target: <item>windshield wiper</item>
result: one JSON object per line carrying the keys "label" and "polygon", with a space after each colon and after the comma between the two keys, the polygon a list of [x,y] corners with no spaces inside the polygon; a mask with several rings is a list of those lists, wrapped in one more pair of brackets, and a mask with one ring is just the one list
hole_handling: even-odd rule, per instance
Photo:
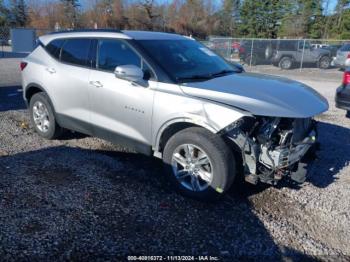
{"label": "windshield wiper", "polygon": [[188,80],[197,81],[203,81],[208,80],[213,78],[213,76],[211,75],[191,75],[193,76],[177,77],[176,80],[179,81],[184,81]]}
{"label": "windshield wiper", "polygon": [[233,70],[223,70],[221,71],[220,71],[216,73],[212,73],[211,76],[214,77],[219,77],[227,74],[237,72]]}
{"label": "windshield wiper", "polygon": [[197,81],[202,81],[209,80],[213,78],[222,76],[228,74],[237,72],[234,70],[221,70],[221,71],[214,73],[207,74],[203,75],[195,75],[183,77],[177,77],[177,81],[184,81],[188,80]]}

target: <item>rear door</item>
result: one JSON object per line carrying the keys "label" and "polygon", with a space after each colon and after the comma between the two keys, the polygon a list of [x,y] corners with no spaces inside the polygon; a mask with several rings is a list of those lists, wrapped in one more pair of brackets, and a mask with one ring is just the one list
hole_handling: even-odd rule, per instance
{"label": "rear door", "polygon": [[55,100],[55,108],[59,120],[65,127],[85,133],[91,134],[91,128],[89,127],[90,119],[90,104],[88,88],[88,82],[91,69],[91,61],[89,61],[89,53],[92,40],[87,38],[70,38],[65,40],[58,56],[60,61],[57,65],[47,70],[54,76],[51,83],[55,86],[53,96]]}

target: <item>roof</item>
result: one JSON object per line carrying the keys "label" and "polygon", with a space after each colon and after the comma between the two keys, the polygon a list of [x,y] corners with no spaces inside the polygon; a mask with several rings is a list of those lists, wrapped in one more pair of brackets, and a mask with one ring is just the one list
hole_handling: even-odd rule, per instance
{"label": "roof", "polygon": [[94,37],[115,38],[127,39],[144,40],[183,40],[188,38],[180,35],[169,33],[160,32],[144,31],[137,31],[123,30],[123,31],[112,29],[85,29],[83,30],[77,30],[65,31],[53,32],[47,35],[41,36],[40,39],[45,45],[54,39],[64,38],[79,37]]}
{"label": "roof", "polygon": [[133,39],[138,40],[181,40],[186,39],[185,37],[177,34],[160,32],[146,31],[135,31],[123,30],[122,32]]}

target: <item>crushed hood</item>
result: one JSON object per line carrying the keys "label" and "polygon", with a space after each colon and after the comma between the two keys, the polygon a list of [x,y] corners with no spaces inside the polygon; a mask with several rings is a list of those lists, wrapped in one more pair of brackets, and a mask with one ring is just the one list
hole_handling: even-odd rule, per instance
{"label": "crushed hood", "polygon": [[260,74],[250,73],[236,73],[225,76],[211,79],[211,80],[200,82],[192,82],[180,85],[183,92],[190,96],[206,99],[225,104],[245,110],[255,115],[279,117],[301,118],[305,118],[314,116],[328,110],[328,101],[313,89],[299,82],[293,81],[285,78]]}

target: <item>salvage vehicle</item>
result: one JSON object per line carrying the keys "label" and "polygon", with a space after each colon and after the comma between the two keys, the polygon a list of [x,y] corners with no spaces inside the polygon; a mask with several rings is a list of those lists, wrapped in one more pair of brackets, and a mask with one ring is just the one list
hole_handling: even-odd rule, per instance
{"label": "salvage vehicle", "polygon": [[67,129],[102,138],[117,144],[125,145],[147,155],[153,155],[162,159],[169,179],[177,190],[187,196],[202,200],[215,199],[228,191],[237,175],[242,175],[247,181],[255,184],[261,182],[276,184],[281,178],[286,177],[301,181],[306,168],[303,159],[316,143],[317,137],[316,123],[312,117],[328,110],[327,100],[308,86],[288,79],[245,72],[239,64],[231,64],[203,45],[192,39],[174,34],[154,32],[102,30],[81,31],[54,33],[40,37],[37,48],[21,62],[23,97],[29,107],[31,122],[37,133],[44,138],[53,139],[61,135],[63,130]]}
{"label": "salvage vehicle", "polygon": [[277,45],[273,52],[271,59],[272,64],[286,70],[293,68],[296,65],[300,65],[301,61],[305,65],[315,65],[321,69],[328,69],[331,65],[332,60],[331,55],[331,51],[323,48],[312,48],[310,41],[298,40],[277,40]]}
{"label": "salvage vehicle", "polygon": [[336,91],[335,101],[336,103],[336,107],[342,109],[346,110],[346,115],[349,119],[350,117],[350,67],[344,71],[342,84],[341,85]]}

